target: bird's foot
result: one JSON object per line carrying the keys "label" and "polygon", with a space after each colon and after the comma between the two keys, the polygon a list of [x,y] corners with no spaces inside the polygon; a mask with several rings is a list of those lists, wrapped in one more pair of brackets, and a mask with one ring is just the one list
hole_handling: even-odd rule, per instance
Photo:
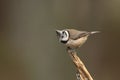
{"label": "bird's foot", "polygon": [[67,46],[67,51],[70,53],[75,53],[76,52],[75,49],[68,47]]}

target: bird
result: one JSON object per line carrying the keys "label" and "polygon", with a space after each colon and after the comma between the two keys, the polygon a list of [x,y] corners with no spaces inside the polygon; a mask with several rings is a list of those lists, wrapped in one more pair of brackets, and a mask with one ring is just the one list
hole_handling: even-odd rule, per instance
{"label": "bird", "polygon": [[82,46],[87,40],[89,36],[96,33],[100,33],[100,31],[90,31],[92,32],[85,31],[81,31],[74,29],[65,29],[61,30],[56,30],[57,35],[59,39],[59,41],[67,46],[67,48],[74,49],[76,49]]}

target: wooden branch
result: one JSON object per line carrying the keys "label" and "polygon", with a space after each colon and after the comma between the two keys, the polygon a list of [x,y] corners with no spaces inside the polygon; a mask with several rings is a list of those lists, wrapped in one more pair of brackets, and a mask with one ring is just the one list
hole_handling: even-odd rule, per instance
{"label": "wooden branch", "polygon": [[81,80],[93,80],[93,79],[90,74],[81,60],[77,55],[76,51],[69,49],[67,50],[69,54],[70,55],[72,60],[76,67],[79,74]]}

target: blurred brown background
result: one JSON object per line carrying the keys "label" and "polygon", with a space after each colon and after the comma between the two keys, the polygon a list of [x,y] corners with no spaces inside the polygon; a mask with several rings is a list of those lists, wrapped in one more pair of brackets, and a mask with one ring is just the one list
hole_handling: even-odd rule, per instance
{"label": "blurred brown background", "polygon": [[80,50],[78,50],[79,54],[78,54],[81,58],[85,64],[91,74],[95,80],[119,80],[120,78],[119,74],[120,74],[120,37],[120,0],[1,0],[0,3],[0,80],[76,80],[75,71],[75,67],[66,51],[65,46],[57,41],[55,30],[58,29],[73,28],[81,30],[85,30],[89,31],[98,30],[102,33],[91,36],[86,43],[82,46]]}

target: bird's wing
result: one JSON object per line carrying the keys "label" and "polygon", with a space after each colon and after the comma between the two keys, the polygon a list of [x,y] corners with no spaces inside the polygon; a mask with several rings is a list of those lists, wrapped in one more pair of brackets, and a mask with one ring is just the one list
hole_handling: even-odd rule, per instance
{"label": "bird's wing", "polygon": [[82,37],[87,36],[91,33],[90,32],[84,31],[80,31],[73,29],[67,29],[70,35],[70,39],[76,40],[77,39]]}

